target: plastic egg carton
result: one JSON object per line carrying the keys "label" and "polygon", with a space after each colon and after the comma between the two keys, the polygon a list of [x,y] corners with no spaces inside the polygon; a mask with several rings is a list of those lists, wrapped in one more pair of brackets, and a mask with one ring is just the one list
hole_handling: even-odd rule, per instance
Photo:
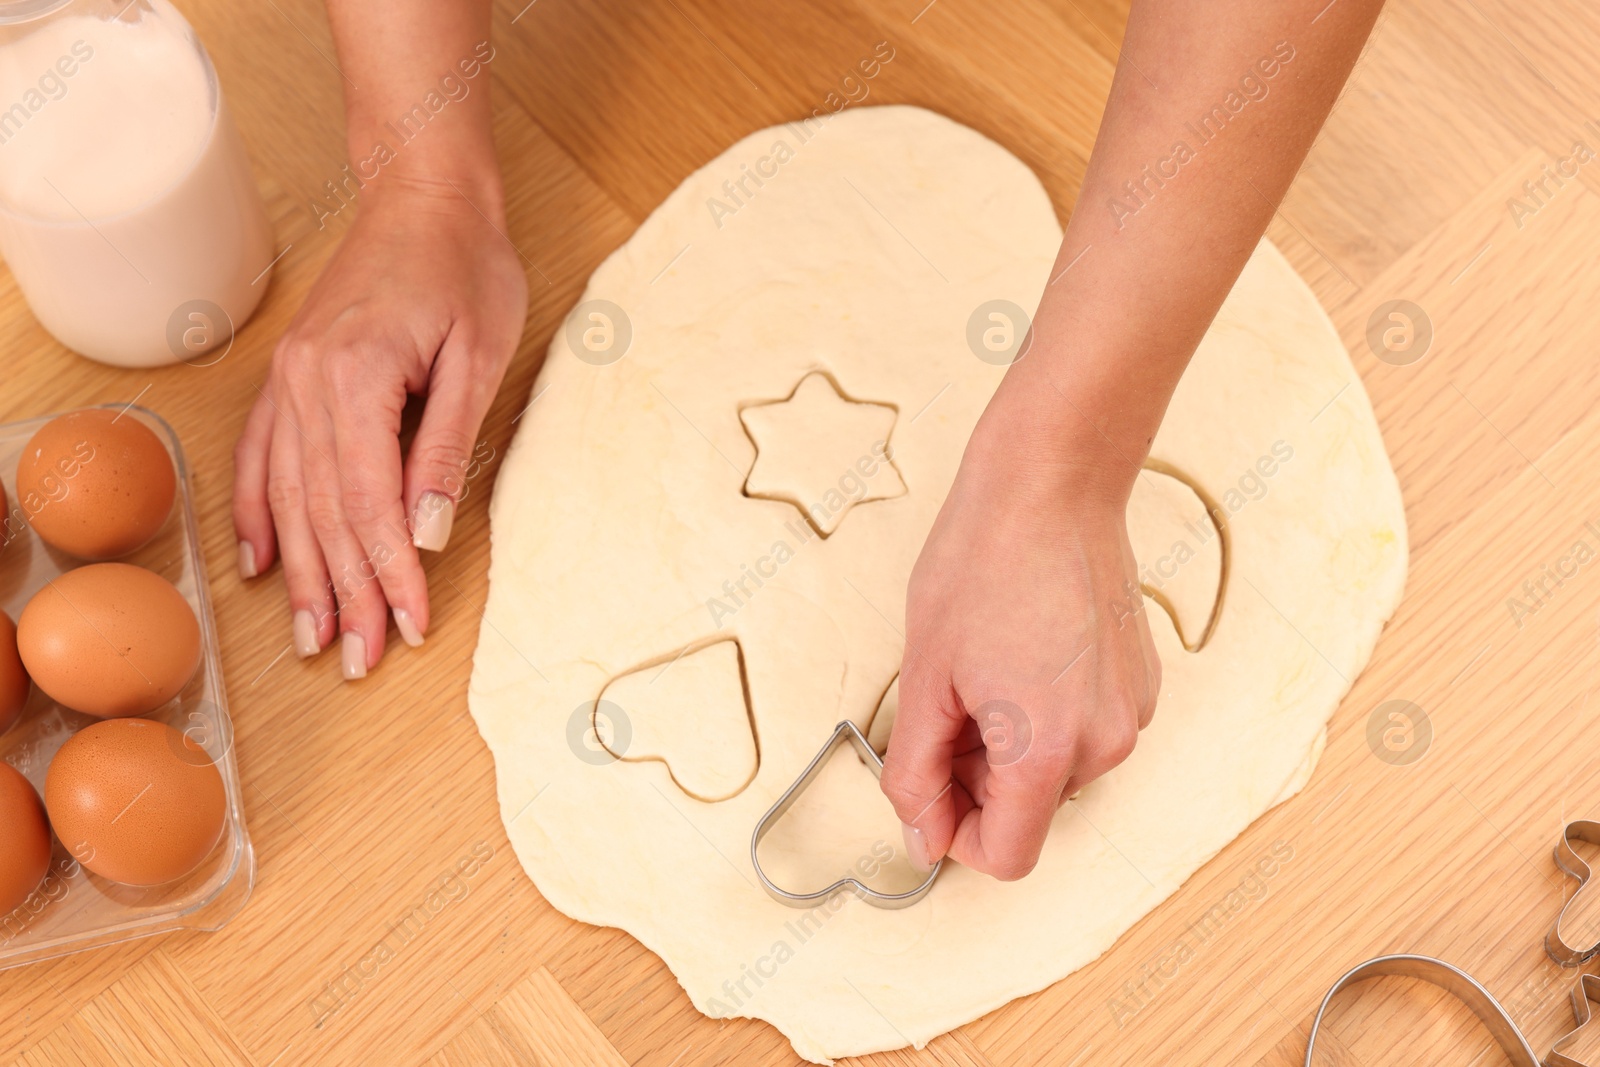
{"label": "plastic egg carton", "polygon": [[[183,449],[171,427],[155,413],[130,405],[122,417],[138,419],[156,433],[171,455],[177,477],[177,499],[164,527],[150,543],[121,561],[141,565],[169,580],[186,599],[201,624],[202,661],[193,679],[175,699],[146,717],[169,724],[206,749],[222,775],[229,809],[220,842],[200,867],[183,879],[157,887],[134,887],[112,882],[83,869],[58,839],[54,841],[50,872],[26,902],[0,921],[0,970],[171,930],[218,930],[241,910],[253,889],[256,862],[246,829],[214,620],[199,542],[190,473]],[[33,594],[52,579],[82,563],[45,546],[27,523],[27,502],[17,500],[15,474],[26,441],[53,416],[0,425],[0,482],[6,490],[7,510],[0,527],[0,607],[15,621]],[[57,705],[35,685],[23,714],[14,727],[0,736],[0,758],[21,771],[43,796],[47,768],[57,750],[75,731],[99,720]]]}

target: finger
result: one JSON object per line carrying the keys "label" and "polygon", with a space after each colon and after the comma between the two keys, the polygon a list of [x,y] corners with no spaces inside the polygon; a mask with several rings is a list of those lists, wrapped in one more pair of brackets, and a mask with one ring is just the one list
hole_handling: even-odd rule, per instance
{"label": "finger", "polygon": [[975,805],[980,806],[987,802],[990,765],[985,751],[981,747],[976,751],[958,755],[953,762],[952,773],[954,778]]}
{"label": "finger", "polygon": [[1072,768],[1072,775],[1061,788],[1062,803],[1075,797],[1079,790],[1118,766],[1131,755],[1148,718],[1145,710],[1135,710],[1134,705],[1141,709],[1154,705],[1154,698],[1142,693],[1123,698],[1113,697],[1100,701],[1098,725],[1080,741],[1079,754]]}
{"label": "finger", "polygon": [[407,525],[402,493],[402,469],[398,435],[404,393],[397,388],[393,397],[353,396],[342,399],[332,421],[344,514],[390,610],[401,637],[413,648],[422,644],[430,619],[425,573]]}
{"label": "finger", "polygon": [[1162,679],[1162,665],[1148,626],[1143,626],[1146,674],[1145,680],[1146,690],[1139,712],[1137,724],[1141,731],[1149,725],[1153,718],[1158,700]]}
{"label": "finger", "polygon": [[1139,653],[1141,661],[1129,675],[1138,679],[1141,689],[1136,695],[1138,706],[1136,710],[1137,728],[1142,730],[1152,721],[1161,678],[1161,667],[1152,632],[1146,614],[1141,614],[1136,629],[1139,640]]}
{"label": "finger", "polygon": [[956,785],[951,794],[953,803],[952,827],[958,826],[969,810],[985,802],[989,764],[978,724],[970,716],[954,746],[956,754],[952,762],[952,777]]}
{"label": "finger", "polygon": [[302,440],[298,429],[284,411],[273,405],[274,422],[269,455],[268,496],[290,601],[294,647],[302,659],[318,654],[332,640],[337,624],[325,561],[309,518],[302,457]]}
{"label": "finger", "polygon": [[473,340],[465,328],[458,326],[446,340],[437,359],[423,414],[404,467],[405,505],[415,548],[440,552],[448,543],[457,505],[465,494],[467,477],[473,467],[479,431],[505,371],[487,375],[480,372],[485,362],[469,358]]}
{"label": "finger", "polygon": [[1039,752],[1031,752],[1012,764],[991,766],[985,780],[985,803],[966,814],[958,827],[949,853],[963,864],[1003,880],[1015,880],[1029,873],[1037,862],[1057,808],[1061,791],[1070,778],[1070,760],[1065,766]]}
{"label": "finger", "polygon": [[265,392],[258,392],[234,452],[235,475],[232,514],[238,545],[238,567],[241,578],[247,580],[255,577],[271,566],[277,549],[272,510],[267,491],[270,465],[270,452],[275,414]]}
{"label": "finger", "polygon": [[307,435],[304,462],[309,517],[328,569],[338,607],[338,626],[341,643],[341,671],[348,682],[364,677],[381,657],[386,633],[386,604],[379,584],[376,564],[367,557],[344,512],[344,474],[336,464],[332,416],[326,412],[307,412]]}
{"label": "finger", "polygon": [[[1148,618],[1148,599],[1143,603],[1146,610],[1141,612],[1137,621],[1136,629],[1143,658],[1145,676],[1144,680],[1147,690],[1139,710],[1138,727],[1142,731],[1152,720],[1161,681],[1161,665]],[[1123,537],[1123,554],[1125,569],[1130,573],[1137,574],[1137,567],[1128,538]]]}
{"label": "finger", "polygon": [[926,870],[949,850],[959,816],[953,792],[952,765],[965,723],[970,722],[944,675],[926,665],[919,653],[909,647],[902,668],[899,706],[880,784],[903,824],[907,850],[914,865]]}

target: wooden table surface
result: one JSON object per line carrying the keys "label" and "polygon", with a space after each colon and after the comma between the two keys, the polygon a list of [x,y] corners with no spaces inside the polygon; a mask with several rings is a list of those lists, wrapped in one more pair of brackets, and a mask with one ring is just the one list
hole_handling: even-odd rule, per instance
{"label": "wooden table surface", "polygon": [[[1351,963],[1386,950],[1437,953],[1471,970],[1506,1002],[1541,1053],[1570,1023],[1567,973],[1545,959],[1540,940],[1570,887],[1549,855],[1562,818],[1600,812],[1600,728],[1589,705],[1600,661],[1600,567],[1550,581],[1536,606],[1522,589],[1581,540],[1600,550],[1600,263],[1600,162],[1531,200],[1524,186],[1583,142],[1599,149],[1600,11],[1579,0],[1395,0],[1270,232],[1329,309],[1370,392],[1405,493],[1412,551],[1409,590],[1369,666],[1332,720],[1326,754],[1306,791],[1266,815],[1097,962],[930,1045],[860,1061],[883,1064],[1297,1063],[1323,989]],[[623,933],[574,924],[545,903],[512,856],[497,813],[491,760],[467,712],[465,692],[486,587],[488,478],[467,498],[448,552],[427,562],[436,611],[426,647],[392,645],[381,668],[359,685],[340,681],[336,651],[306,663],[290,655],[285,590],[277,574],[243,585],[236,575],[229,513],[230,451],[278,337],[349,223],[350,211],[317,228],[311,203],[344,164],[339,77],[320,0],[178,0],[211,50],[269,203],[282,256],[264,306],[220,365],[119,372],[67,354],[33,321],[7,273],[0,278],[1,419],[137,397],[173,422],[192,456],[259,879],[249,907],[221,933],[169,935],[0,974],[0,1063],[73,1064],[764,1064],[796,1061],[769,1025],[700,1017],[660,961]],[[769,5],[710,0],[497,0],[493,81],[498,142],[510,186],[510,237],[530,261],[532,300],[523,346],[483,434],[502,453],[544,347],[591,272],[684,176],[749,131],[810,112],[880,40],[895,48],[867,101],[926,105],[996,138],[1039,172],[1064,218],[1072,208],[1111,77],[1126,11],[1124,0],[812,0]],[[1490,1046],[1485,1032],[1439,994],[1390,978],[1337,1011],[1330,1064],[1470,1063]],[[1368,317],[1394,298],[1420,305],[1435,330],[1426,358],[1405,367],[1379,361],[1366,341]],[[474,849],[490,855],[460,898],[378,969],[357,964]],[[1404,767],[1377,759],[1367,740],[1372,709],[1398,698],[1425,709],[1434,735],[1425,758]],[[1293,855],[1211,935],[1196,927],[1277,841]],[[1538,609],[1514,618],[1511,597]]]}

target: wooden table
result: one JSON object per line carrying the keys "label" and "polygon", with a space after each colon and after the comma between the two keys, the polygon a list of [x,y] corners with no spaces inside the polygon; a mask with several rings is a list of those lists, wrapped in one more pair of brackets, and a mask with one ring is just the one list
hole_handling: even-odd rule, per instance
{"label": "wooden table", "polygon": [[[1546,960],[1539,942],[1569,887],[1548,857],[1561,818],[1600,812],[1600,731],[1589,703],[1600,662],[1600,566],[1580,569],[1517,621],[1507,604],[1581,538],[1600,549],[1600,359],[1600,161],[1533,206],[1522,186],[1582,141],[1599,150],[1600,14],[1580,0],[1396,0],[1270,232],[1328,307],[1370,391],[1406,495],[1413,558],[1407,597],[1331,727],[1326,754],[1307,790],[1264,817],[1091,967],[915,1051],[867,1057],[875,1064],[1298,1063],[1311,1014],[1326,985],[1350,964],[1381,951],[1432,952],[1472,970],[1509,1005],[1541,1052],[1570,1023],[1566,973]],[[173,422],[192,454],[259,877],[251,904],[225,931],[148,940],[0,974],[0,1060],[45,1064],[712,1064],[793,1063],[788,1045],[766,1024],[700,1017],[661,962],[621,932],[576,925],[545,904],[512,856],[496,809],[492,762],[466,710],[465,688],[486,587],[488,483],[467,498],[449,552],[427,561],[437,609],[426,648],[392,647],[379,671],[359,685],[341,682],[335,652],[305,664],[292,656],[282,580],[238,580],[229,515],[230,451],[277,338],[348,225],[349,211],[319,230],[309,204],[342,166],[340,78],[319,0],[179,0],[212,51],[286,249],[264,306],[219,366],[118,372],[66,354],[31,318],[8,275],[0,279],[1,419],[136,397]],[[1109,84],[1126,9],[1122,0],[816,0],[764,5],[708,0],[497,0],[493,77],[499,146],[509,178],[511,238],[537,266],[523,348],[483,433],[503,453],[543,348],[592,270],[684,176],[749,131],[810,112],[880,40],[896,49],[868,101],[920,103],[975,127],[1014,151],[1041,175],[1064,217],[1073,205]],[[1489,1045],[1485,1032],[1438,994],[1390,978],[1336,1014],[1337,1063],[1470,1062]],[[382,967],[349,980],[359,961],[474,847],[492,854],[469,889]],[[1437,332],[1426,359],[1404,368],[1378,361],[1365,340],[1369,315],[1391,298],[1420,304]],[[1394,698],[1424,707],[1435,735],[1425,759],[1405,767],[1376,759],[1366,737],[1371,710]],[[1257,857],[1281,840],[1293,856],[1214,936],[1199,939],[1192,925],[1237,887]],[[1193,951],[1175,970],[1170,957],[1181,938]],[[340,1010],[315,1025],[331,994]]]}

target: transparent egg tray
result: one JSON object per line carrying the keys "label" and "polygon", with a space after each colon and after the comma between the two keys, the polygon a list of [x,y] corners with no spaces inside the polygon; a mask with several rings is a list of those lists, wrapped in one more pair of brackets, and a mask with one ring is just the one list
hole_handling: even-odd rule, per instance
{"label": "transparent egg tray", "polygon": [[[179,696],[145,717],[168,723],[206,750],[216,763],[225,785],[228,809],[221,840],[198,869],[178,881],[155,887],[132,887],[101,878],[81,866],[58,839],[54,840],[50,872],[26,902],[0,920],[0,970],[171,930],[217,930],[241,910],[254,887],[255,861],[245,824],[214,619],[198,537],[191,476],[183,449],[171,427],[156,414],[137,406],[108,405],[151,428],[167,448],[177,474],[177,499],[164,527],[150,543],[121,560],[148,568],[171,582],[186,599],[200,623],[203,649],[200,668]],[[15,480],[18,460],[28,439],[53,416],[0,425],[0,481],[6,492],[7,510],[0,524],[0,606],[15,622],[33,594],[52,579],[82,563],[49,548],[28,525],[29,508],[50,507],[49,501],[18,501]],[[57,750],[76,731],[99,720],[57,705],[35,685],[20,720],[0,737],[0,758],[24,774],[42,796],[48,767]]]}

